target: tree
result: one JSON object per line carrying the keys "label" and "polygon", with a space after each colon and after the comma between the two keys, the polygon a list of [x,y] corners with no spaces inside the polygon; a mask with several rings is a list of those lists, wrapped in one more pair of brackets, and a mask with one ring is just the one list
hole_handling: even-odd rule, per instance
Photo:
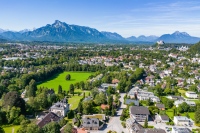
{"label": "tree", "polygon": [[17,119],[19,116],[21,111],[20,108],[16,108],[14,105],[10,110],[9,109],[6,115],[7,119],[9,124],[13,123],[13,121]]}
{"label": "tree", "polygon": [[58,94],[62,94],[62,86],[60,84],[58,87]]}
{"label": "tree", "polygon": [[165,94],[171,94],[171,89],[170,88],[166,88],[164,91]]}
{"label": "tree", "polygon": [[49,123],[43,127],[43,131],[46,133],[60,133],[60,125],[56,122],[51,122]]}
{"label": "tree", "polygon": [[69,90],[71,94],[75,95],[74,94],[74,85],[72,84],[70,84],[70,90]]}
{"label": "tree", "polygon": [[115,93],[115,89],[113,87],[109,86],[106,92],[110,95],[110,94],[114,94]]}
{"label": "tree", "polygon": [[83,114],[89,114],[92,110],[93,106],[92,101],[85,101],[81,104],[84,104],[82,105],[83,109]]}
{"label": "tree", "polygon": [[14,92],[8,92],[3,98],[3,100],[2,107],[6,109],[12,108],[13,106],[18,107],[20,108],[21,112],[21,113],[25,113],[25,101],[20,97],[16,91],[12,91]]}
{"label": "tree", "polygon": [[113,106],[112,108],[112,116],[116,115],[115,114],[115,110]]}
{"label": "tree", "polygon": [[190,107],[186,102],[184,102],[178,106],[178,112],[182,113],[187,112],[189,111]]}
{"label": "tree", "polygon": [[67,115],[68,119],[72,119],[74,116],[74,112],[71,110],[70,110]]}
{"label": "tree", "polygon": [[149,106],[149,108],[148,108],[151,114],[156,115],[154,114],[159,113],[159,111],[158,107],[154,106]]}
{"label": "tree", "polygon": [[80,87],[83,91],[85,88],[85,84],[82,80],[80,83]]}
{"label": "tree", "polygon": [[82,103],[80,101],[77,108],[78,113],[82,113],[83,107],[82,108]]}
{"label": "tree", "polygon": [[29,83],[29,87],[28,85],[27,90],[28,88],[27,92],[27,96],[30,97],[35,97],[37,88],[35,80],[32,79]]}
{"label": "tree", "polygon": [[146,117],[144,124],[144,128],[148,128],[148,122]]}
{"label": "tree", "polygon": [[186,116],[187,118],[191,118],[190,117],[188,113],[187,111]]}
{"label": "tree", "polygon": [[166,103],[164,103],[167,108],[172,108],[173,106],[173,101],[169,100],[167,100]]}
{"label": "tree", "polygon": [[64,119],[60,120],[59,123],[60,127],[64,127],[62,126],[66,125],[67,121]]}
{"label": "tree", "polygon": [[149,106],[151,105],[151,101],[150,98],[146,101],[146,105]]}
{"label": "tree", "polygon": [[108,104],[111,108],[113,101],[113,96],[112,95],[108,97]]}
{"label": "tree", "polygon": [[100,94],[96,95],[94,100],[95,104],[100,105],[105,103],[107,98],[106,99],[106,95],[105,94],[101,92]]}
{"label": "tree", "polygon": [[67,123],[65,127],[64,128],[64,133],[72,133],[72,131],[73,127],[71,123]]}
{"label": "tree", "polygon": [[21,125],[17,132],[18,133],[43,133],[42,130],[43,129],[41,129],[35,124],[27,124],[29,125],[24,124],[26,125]]}
{"label": "tree", "polygon": [[111,83],[112,81],[112,77],[109,75],[105,75],[103,79],[104,82],[107,83]]}
{"label": "tree", "polygon": [[5,133],[4,129],[0,126],[0,133]]}
{"label": "tree", "polygon": [[66,75],[66,80],[71,80],[71,75],[69,74]]}
{"label": "tree", "polygon": [[173,116],[177,116],[177,111],[175,107],[173,110]]}
{"label": "tree", "polygon": [[197,110],[196,110],[194,118],[195,118],[195,122],[196,124],[200,124],[200,106],[197,106]]}

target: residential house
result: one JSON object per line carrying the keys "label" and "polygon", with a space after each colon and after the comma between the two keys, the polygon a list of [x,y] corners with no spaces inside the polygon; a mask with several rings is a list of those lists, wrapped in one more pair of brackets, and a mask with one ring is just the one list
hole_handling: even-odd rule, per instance
{"label": "residential house", "polygon": [[[77,129],[76,128],[72,128],[72,129],[71,133],[79,133]],[[64,126],[60,129],[60,133],[64,133],[64,128],[65,130],[66,125]],[[87,133],[87,132],[86,131],[86,133]]]}
{"label": "residential house", "polygon": [[174,120],[173,120],[175,125],[183,126],[188,125],[190,125],[190,119],[189,119],[185,116],[174,116]]}
{"label": "residential house", "polygon": [[172,129],[171,133],[191,133],[191,130],[189,128],[179,127],[174,127],[176,126],[172,127]]}
{"label": "residential house", "polygon": [[155,106],[159,108],[161,110],[165,110],[165,105],[163,104],[156,103]]}
{"label": "residential house", "polygon": [[158,115],[158,120],[160,120],[160,122],[164,123],[169,122],[169,117],[166,115]]}
{"label": "residential house", "polygon": [[60,117],[54,113],[53,112],[49,112],[48,114],[44,116],[44,118],[37,122],[37,125],[41,128],[45,126],[47,124],[54,121],[55,122],[56,122],[60,121],[61,117]]}
{"label": "residential house", "polygon": [[119,82],[119,80],[117,79],[113,79],[112,82],[112,84],[118,84]]}
{"label": "residential house", "polygon": [[156,65],[151,65],[150,64],[149,69],[151,72],[156,72],[157,70]]}
{"label": "residential house", "polygon": [[126,128],[127,128],[129,133],[137,133],[142,129],[144,129],[143,126],[137,123],[136,122],[136,121],[130,118],[126,120]]}
{"label": "residential house", "polygon": [[198,84],[197,89],[199,93],[200,91],[200,84]]}
{"label": "residential house", "polygon": [[193,78],[189,78],[186,80],[187,84],[195,84],[195,79]]}
{"label": "residential house", "polygon": [[154,79],[156,78],[152,75],[145,78],[145,83],[149,85],[150,86],[154,86],[155,84]]}
{"label": "residential house", "polygon": [[133,88],[129,91],[128,96],[130,96],[130,98],[136,98],[137,95],[137,99],[140,100],[148,100],[149,99],[153,102],[160,102],[160,100],[156,95],[155,97],[154,93],[143,90],[138,87],[135,87]]}
{"label": "residential house", "polygon": [[188,91],[184,94],[189,98],[198,98],[198,94],[196,92]]}
{"label": "residential house", "polygon": [[140,133],[166,133],[165,130],[161,129],[157,129],[155,128],[151,129],[145,128],[147,129],[142,129],[139,131],[137,132]]}
{"label": "residential house", "polygon": [[77,133],[89,133],[88,130],[87,130],[83,128],[79,128],[78,130],[77,128]]}
{"label": "residential house", "polygon": [[132,103],[134,103],[135,106],[139,106],[139,100],[127,99],[125,101],[126,106],[127,105],[128,105]]}
{"label": "residential house", "polygon": [[105,121],[106,117],[105,114],[94,114],[92,115],[83,115],[82,118],[96,118],[100,120],[101,121]]}
{"label": "residential house", "polygon": [[184,100],[184,98],[180,96],[175,96],[171,95],[166,97],[169,99],[174,100]]}
{"label": "residential house", "polygon": [[129,110],[130,114],[130,118],[139,122],[141,121],[145,121],[146,118],[148,120],[150,114],[148,108],[143,106],[131,106]]}
{"label": "residential house", "polygon": [[51,106],[49,110],[52,112],[53,112],[59,116],[61,117],[65,117],[67,113],[68,112],[70,107],[69,108],[69,104],[68,104],[66,99],[64,97],[64,99],[58,102]]}
{"label": "residential house", "polygon": [[101,108],[102,110],[109,109],[111,107],[109,105],[101,104]]}
{"label": "residential house", "polygon": [[89,101],[93,100],[93,97],[91,96],[87,96],[89,97],[85,97],[83,101]]}
{"label": "residential house", "polygon": [[184,102],[185,102],[190,106],[196,106],[196,103],[194,101],[190,101],[186,100],[187,101],[183,100],[176,100],[174,103],[175,106],[177,107]]}
{"label": "residential house", "polygon": [[116,89],[118,85],[119,84],[113,84],[103,83],[102,85],[101,83],[101,88],[105,89],[106,90],[107,90],[109,86]]}
{"label": "residential house", "polygon": [[86,129],[87,130],[98,130],[100,126],[99,125],[99,119],[95,118],[83,118],[82,121],[82,127]]}
{"label": "residential house", "polygon": [[174,58],[177,58],[179,56],[176,54],[171,53],[167,56]]}

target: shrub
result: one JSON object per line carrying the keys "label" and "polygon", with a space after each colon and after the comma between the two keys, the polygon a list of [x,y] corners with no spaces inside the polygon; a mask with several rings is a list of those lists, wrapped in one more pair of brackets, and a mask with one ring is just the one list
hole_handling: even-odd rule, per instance
{"label": "shrub", "polygon": [[121,122],[121,125],[124,127],[122,128],[126,128],[126,126],[125,122]]}

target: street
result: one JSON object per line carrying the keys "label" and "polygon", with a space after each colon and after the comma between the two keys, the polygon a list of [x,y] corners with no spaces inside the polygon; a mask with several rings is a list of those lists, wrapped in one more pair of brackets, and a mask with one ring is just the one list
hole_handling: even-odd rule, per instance
{"label": "street", "polygon": [[121,132],[128,133],[128,130],[127,129],[122,127],[120,119],[120,117],[122,113],[123,108],[127,107],[126,106],[125,104],[124,106],[124,101],[123,97],[125,96],[125,93],[120,93],[120,98],[121,104],[119,110],[115,113],[117,113],[117,115],[113,117],[111,117],[109,123],[105,124],[103,128],[101,130],[95,131],[90,131],[90,133],[106,133],[111,130],[112,131],[116,131],[118,133],[123,133]]}

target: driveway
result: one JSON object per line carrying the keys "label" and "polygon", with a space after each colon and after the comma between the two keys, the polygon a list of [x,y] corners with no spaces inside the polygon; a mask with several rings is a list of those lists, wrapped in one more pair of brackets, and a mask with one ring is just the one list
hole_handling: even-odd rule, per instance
{"label": "driveway", "polygon": [[111,117],[109,123],[105,124],[103,128],[101,130],[95,131],[89,131],[92,133],[106,133],[111,130],[112,132],[112,130],[117,132],[118,133],[123,133],[121,132],[128,133],[128,130],[127,129],[122,127],[120,119],[120,117],[122,113],[123,108],[127,107],[126,106],[125,104],[124,106],[124,101],[123,96],[124,98],[125,93],[121,93],[120,96],[121,105],[117,112],[117,115],[113,117]]}

